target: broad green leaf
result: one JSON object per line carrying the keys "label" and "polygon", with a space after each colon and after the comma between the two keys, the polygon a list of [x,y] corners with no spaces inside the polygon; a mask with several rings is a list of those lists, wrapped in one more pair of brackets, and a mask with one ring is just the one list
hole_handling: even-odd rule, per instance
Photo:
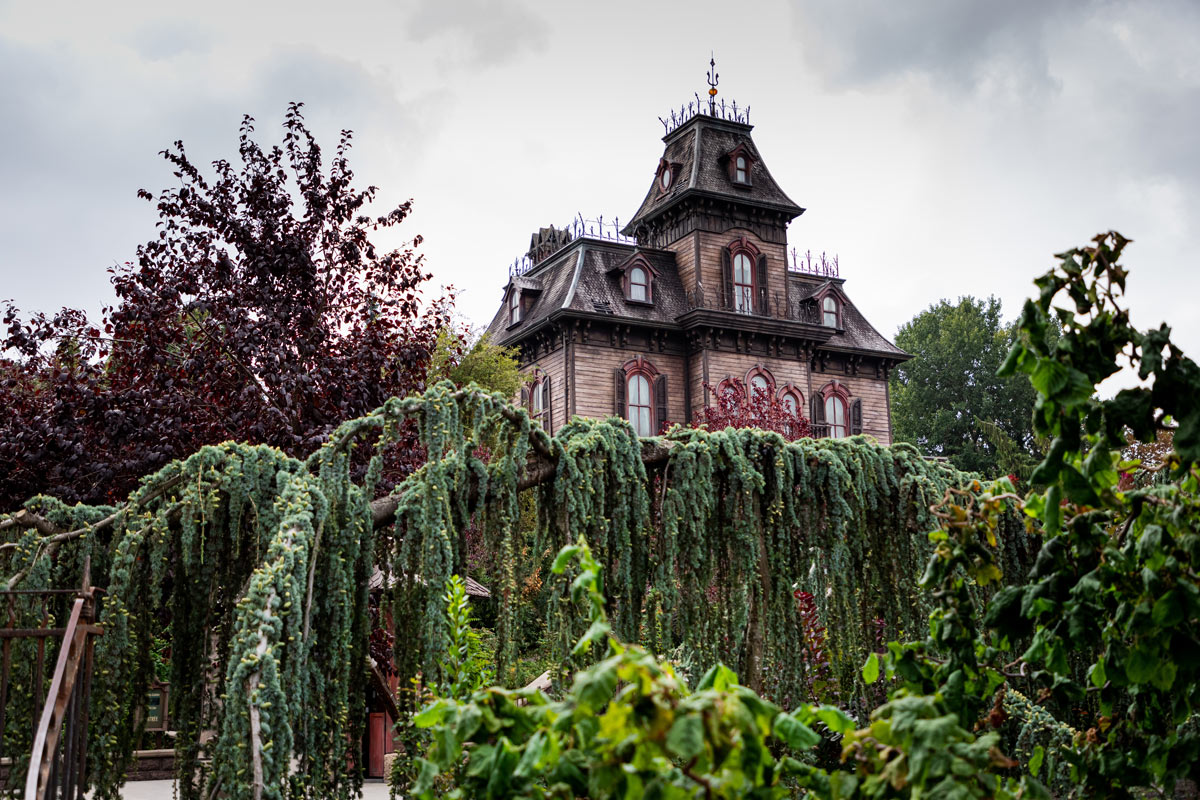
{"label": "broad green leaf", "polygon": [[577,656],[588,651],[593,644],[601,641],[611,633],[611,629],[609,625],[601,620],[596,620],[588,629],[572,650],[572,655]]}
{"label": "broad green leaf", "polygon": [[1028,763],[1028,770],[1031,775],[1036,778],[1041,768],[1045,753],[1044,748],[1040,745],[1035,747],[1032,755]]}
{"label": "broad green leaf", "polygon": [[880,671],[878,657],[876,653],[872,652],[868,657],[862,669],[862,676],[865,683],[872,684],[878,679]]}
{"label": "broad green leaf", "polygon": [[666,743],[668,750],[685,761],[689,761],[702,753],[704,749],[704,724],[701,716],[696,713],[689,713],[676,719],[667,734]]}
{"label": "broad green leaf", "polygon": [[816,717],[829,727],[831,731],[840,734],[845,734],[855,729],[855,724],[853,720],[840,709],[826,704],[815,709],[815,713]]}
{"label": "broad green leaf", "polygon": [[552,565],[551,570],[554,574],[562,574],[570,562],[580,551],[579,545],[569,545],[562,548],[559,552]]}
{"label": "broad green leaf", "polygon": [[1155,624],[1164,628],[1174,627],[1184,620],[1185,614],[1180,595],[1175,589],[1171,589],[1157,599],[1153,607],[1152,617]]}
{"label": "broad green leaf", "polygon": [[1151,681],[1160,662],[1155,653],[1144,647],[1138,647],[1130,651],[1129,655],[1125,662],[1125,671],[1128,678],[1132,683],[1147,683]]}
{"label": "broad green leaf", "polygon": [[774,729],[775,735],[792,748],[796,750],[805,750],[816,746],[821,740],[821,736],[790,714],[782,713],[775,718]]}
{"label": "broad green leaf", "polygon": [[1100,688],[1107,682],[1107,678],[1104,666],[1104,658],[1100,657],[1089,669],[1089,678],[1093,686]]}
{"label": "broad green leaf", "polygon": [[711,688],[722,692],[729,687],[737,684],[737,675],[723,664],[716,664],[702,678],[696,689],[697,693]]}
{"label": "broad green leaf", "polygon": [[441,722],[445,717],[450,708],[446,700],[438,700],[427,706],[413,718],[413,724],[418,728],[428,728]]}

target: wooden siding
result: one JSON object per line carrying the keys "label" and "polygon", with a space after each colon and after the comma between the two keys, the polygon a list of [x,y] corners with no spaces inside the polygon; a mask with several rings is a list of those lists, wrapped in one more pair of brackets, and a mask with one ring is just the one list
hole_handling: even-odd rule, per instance
{"label": "wooden siding", "polygon": [[780,302],[784,302],[787,271],[785,258],[786,246],[782,244],[766,242],[747,229],[735,228],[721,233],[702,232],[695,234],[699,237],[699,249],[701,265],[700,276],[710,302],[720,302],[724,278],[722,274],[722,252],[734,241],[744,236],[766,255],[768,260],[768,294],[773,303],[777,294]]}
{"label": "wooden siding", "polygon": [[697,249],[696,245],[699,234],[693,232],[668,245],[665,249],[674,252],[676,257],[676,265],[681,284],[686,292],[692,292],[695,287],[696,276],[695,269],[695,261]]}
{"label": "wooden siding", "polygon": [[614,370],[640,354],[660,372],[668,376],[668,419],[673,422],[684,421],[684,357],[667,353],[648,352],[592,345],[575,344],[575,383],[576,411],[581,416],[597,418],[607,417],[614,413]]}
{"label": "wooden siding", "polygon": [[549,354],[545,354],[534,362],[520,370],[525,374],[533,374],[535,370],[540,370],[551,378],[551,407],[552,411],[550,433],[560,429],[570,418],[567,372],[566,367],[566,349],[560,347]]}
{"label": "wooden siding", "polygon": [[892,440],[888,410],[887,381],[862,375],[850,376],[832,374],[812,373],[813,391],[818,391],[829,382],[836,380],[848,390],[851,398],[861,398],[863,402],[863,433],[873,436],[883,445],[891,444]]}

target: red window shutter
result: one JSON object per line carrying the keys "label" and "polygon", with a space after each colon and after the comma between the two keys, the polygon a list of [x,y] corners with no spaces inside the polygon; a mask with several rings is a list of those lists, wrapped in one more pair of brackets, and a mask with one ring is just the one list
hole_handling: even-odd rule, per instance
{"label": "red window shutter", "polygon": [[624,418],[626,414],[626,375],[623,369],[619,368],[614,370],[614,414],[619,417]]}
{"label": "red window shutter", "polygon": [[541,389],[542,393],[542,404],[544,416],[543,425],[547,432],[553,432],[552,401],[551,378],[547,375],[543,380]]}
{"label": "red window shutter", "polygon": [[733,286],[732,266],[730,253],[728,249],[722,249],[722,258],[723,292],[722,302],[725,309],[731,309],[734,307]]}
{"label": "red window shutter", "polygon": [[861,434],[863,431],[862,408],[862,403],[861,399],[854,399],[850,405],[850,432],[852,435]]}
{"label": "red window shutter", "polygon": [[759,314],[765,316],[768,314],[768,283],[767,258],[765,254],[760,254],[757,263],[757,271],[756,278],[759,303]]}
{"label": "red window shutter", "polygon": [[659,375],[655,382],[655,405],[657,433],[661,433],[667,420],[667,375]]}

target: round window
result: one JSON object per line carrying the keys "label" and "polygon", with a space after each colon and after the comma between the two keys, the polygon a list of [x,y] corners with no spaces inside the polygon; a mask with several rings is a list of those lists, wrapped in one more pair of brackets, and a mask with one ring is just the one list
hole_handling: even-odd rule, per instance
{"label": "round window", "polygon": [[671,185],[672,177],[672,171],[670,167],[666,166],[660,172],[660,187],[665,190]]}

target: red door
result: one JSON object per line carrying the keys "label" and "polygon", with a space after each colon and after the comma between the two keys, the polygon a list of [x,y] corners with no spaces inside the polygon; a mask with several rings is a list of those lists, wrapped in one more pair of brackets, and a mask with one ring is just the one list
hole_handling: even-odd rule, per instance
{"label": "red door", "polygon": [[384,758],[386,743],[386,725],[385,714],[381,712],[374,712],[369,714],[368,727],[368,753],[367,776],[372,777],[384,777]]}

